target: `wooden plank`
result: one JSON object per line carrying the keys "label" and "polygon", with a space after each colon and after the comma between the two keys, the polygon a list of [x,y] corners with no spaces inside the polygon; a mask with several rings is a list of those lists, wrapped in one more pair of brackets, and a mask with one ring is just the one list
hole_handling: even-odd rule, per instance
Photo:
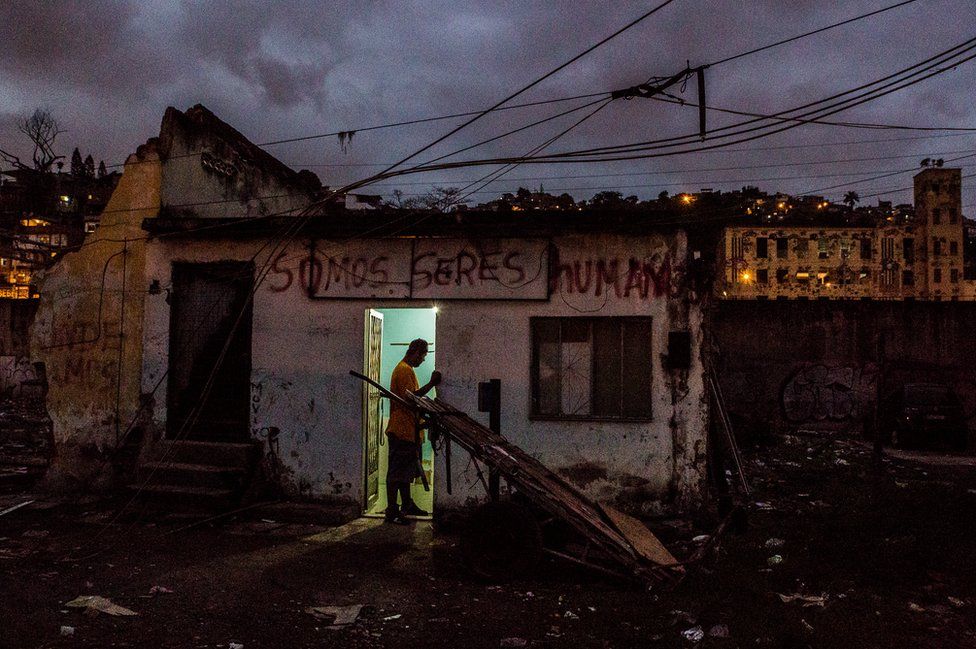
{"label": "wooden plank", "polygon": [[628,541],[640,556],[660,566],[673,566],[679,564],[678,560],[674,557],[654,534],[639,520],[615,509],[608,505],[600,503],[600,507],[617,529]]}
{"label": "wooden plank", "polygon": [[[568,523],[612,561],[626,568],[637,577],[650,581],[668,580],[674,577],[667,566],[678,563],[662,546],[655,547],[642,536],[638,538],[652,559],[640,553],[621,531],[612,525],[600,507],[567,481],[520,448],[442,400],[412,396],[411,400],[419,410],[430,413],[437,418],[438,425],[475,458],[498,470],[514,487],[542,509]],[[645,528],[646,535],[654,536]]]}

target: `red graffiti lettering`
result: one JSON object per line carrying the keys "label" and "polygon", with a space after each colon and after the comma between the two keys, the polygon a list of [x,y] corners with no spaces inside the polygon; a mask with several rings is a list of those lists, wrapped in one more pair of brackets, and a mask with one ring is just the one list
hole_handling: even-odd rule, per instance
{"label": "red graffiti lettering", "polygon": [[418,264],[424,259],[428,257],[436,257],[435,253],[426,253],[414,258],[412,264],[412,274],[413,288],[419,290],[429,287],[433,281],[433,274],[430,272],[421,268],[418,271]]}
{"label": "red graffiti lettering", "polygon": [[552,261],[550,280],[550,292],[590,294],[598,297],[610,293],[611,287],[615,296],[624,298],[637,297],[642,300],[664,296],[677,297],[681,293],[680,268],[673,265],[670,255],[656,255],[649,261],[642,261],[634,256],[626,260],[615,258],[588,259],[584,261],[561,262],[555,250]]}
{"label": "red graffiti lettering", "polygon": [[280,266],[286,255],[286,251],[281,251],[275,258],[272,263],[271,272],[276,275],[281,276],[281,283],[277,284],[273,283],[269,284],[269,290],[273,292],[282,292],[286,290],[292,285],[293,279],[293,274],[292,270],[286,267]]}
{"label": "red graffiti lettering", "polygon": [[516,276],[511,283],[517,285],[523,282],[526,278],[526,274],[522,266],[516,261],[520,254],[520,253],[513,251],[506,255],[503,261],[503,266],[507,269],[516,273]]}
{"label": "red graffiti lettering", "polygon": [[462,282],[462,277],[467,278],[468,284],[474,287],[475,283],[470,274],[478,267],[478,261],[476,257],[465,250],[458,254],[457,262],[456,282],[459,286]]}
{"label": "red graffiti lettering", "polygon": [[317,292],[322,278],[322,266],[321,262],[318,258],[312,259],[311,272],[309,272],[309,261],[307,258],[301,260],[299,264],[299,278],[302,290],[307,290],[313,294]]}
{"label": "red graffiti lettering", "polygon": [[615,259],[611,260],[597,260],[596,271],[597,272],[595,294],[597,296],[601,296],[605,286],[609,287],[612,286],[617,297],[621,297],[621,292],[618,269],[619,262]]}
{"label": "red graffiti lettering", "polygon": [[497,263],[493,263],[492,258],[500,255],[500,252],[492,252],[482,251],[479,267],[479,278],[482,280],[497,280],[497,276],[495,272],[498,268]]}
{"label": "red graffiti lettering", "polygon": [[370,284],[372,288],[389,282],[389,273],[386,266],[389,261],[389,257],[381,256],[374,259],[370,266],[370,272],[374,277]]}
{"label": "red graffiti lettering", "polygon": [[438,258],[435,271],[434,272],[434,280],[437,285],[447,285],[450,281],[453,274],[452,264],[457,258]]}

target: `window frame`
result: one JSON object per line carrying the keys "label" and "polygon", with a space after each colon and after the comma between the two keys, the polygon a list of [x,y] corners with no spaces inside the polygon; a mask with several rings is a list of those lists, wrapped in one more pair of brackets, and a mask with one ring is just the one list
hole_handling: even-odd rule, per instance
{"label": "window frame", "polygon": [[[630,415],[610,415],[590,413],[586,414],[551,414],[538,412],[539,392],[539,359],[538,346],[536,341],[537,329],[540,325],[549,322],[556,322],[561,325],[567,321],[587,321],[590,326],[590,336],[591,354],[593,346],[593,321],[605,320],[628,321],[634,322],[643,321],[649,326],[652,345],[654,334],[653,328],[654,320],[652,316],[533,316],[529,318],[530,324],[529,341],[530,349],[529,421],[567,421],[590,422],[652,422],[654,414],[653,401],[647,415],[636,416]],[[654,364],[651,356],[650,383],[647,387],[650,396],[653,392],[654,382]],[[594,400],[593,388],[595,384],[591,368],[590,400],[592,405]]]}

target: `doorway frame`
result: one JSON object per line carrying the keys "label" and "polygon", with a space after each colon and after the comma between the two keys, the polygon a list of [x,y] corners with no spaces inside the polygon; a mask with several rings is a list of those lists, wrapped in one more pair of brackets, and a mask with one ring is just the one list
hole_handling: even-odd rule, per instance
{"label": "doorway frame", "polygon": [[[371,314],[379,315],[383,321],[381,344],[384,348],[387,335],[387,311],[430,311],[433,319],[433,338],[430,350],[432,354],[436,348],[438,314],[439,310],[435,304],[424,306],[380,306],[372,305],[365,308],[363,324],[363,374],[368,376],[368,361]],[[368,423],[367,416],[368,400],[366,390],[368,386],[364,383],[364,388],[361,394],[360,416],[361,442],[361,473],[362,495],[360,502],[363,516],[378,517],[379,513],[370,511],[371,505],[368,501]],[[436,503],[436,492],[433,485],[436,461],[433,457],[431,463],[431,476],[430,505],[432,514]],[[380,486],[385,485],[385,475],[380,475]],[[380,431],[381,440],[386,431]],[[380,453],[386,445],[380,444]],[[381,350],[381,368],[383,355]],[[382,383],[382,374],[379,381]],[[429,438],[426,443],[430,443]]]}

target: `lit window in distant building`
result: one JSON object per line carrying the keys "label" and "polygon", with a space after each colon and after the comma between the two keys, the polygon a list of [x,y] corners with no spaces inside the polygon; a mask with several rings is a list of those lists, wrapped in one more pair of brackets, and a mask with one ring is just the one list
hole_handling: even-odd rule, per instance
{"label": "lit window in distant building", "polygon": [[941,268],[935,267],[933,270],[933,283],[941,283],[941,276],[942,278]]}
{"label": "lit window in distant building", "polygon": [[851,250],[852,246],[852,241],[849,239],[841,239],[840,244],[840,250],[842,259],[847,259],[850,255]]}
{"label": "lit window in distant building", "polygon": [[789,279],[789,273],[788,269],[776,269],[776,279],[777,283],[782,284],[788,283]]}
{"label": "lit window in distant building", "polygon": [[88,222],[86,223],[85,224],[85,232],[88,233],[92,233],[96,231],[97,227],[97,223],[92,222]]}
{"label": "lit window in distant building", "polygon": [[795,276],[797,281],[800,283],[805,284],[809,283],[810,277],[810,273],[806,271],[798,271]]}
{"label": "lit window in distant building", "polygon": [[859,272],[858,280],[864,284],[865,280],[870,281],[871,275],[869,267],[862,267]]}
{"label": "lit window in distant building", "polygon": [[818,255],[819,259],[827,259],[829,256],[829,251],[827,238],[824,236],[818,237]]}

